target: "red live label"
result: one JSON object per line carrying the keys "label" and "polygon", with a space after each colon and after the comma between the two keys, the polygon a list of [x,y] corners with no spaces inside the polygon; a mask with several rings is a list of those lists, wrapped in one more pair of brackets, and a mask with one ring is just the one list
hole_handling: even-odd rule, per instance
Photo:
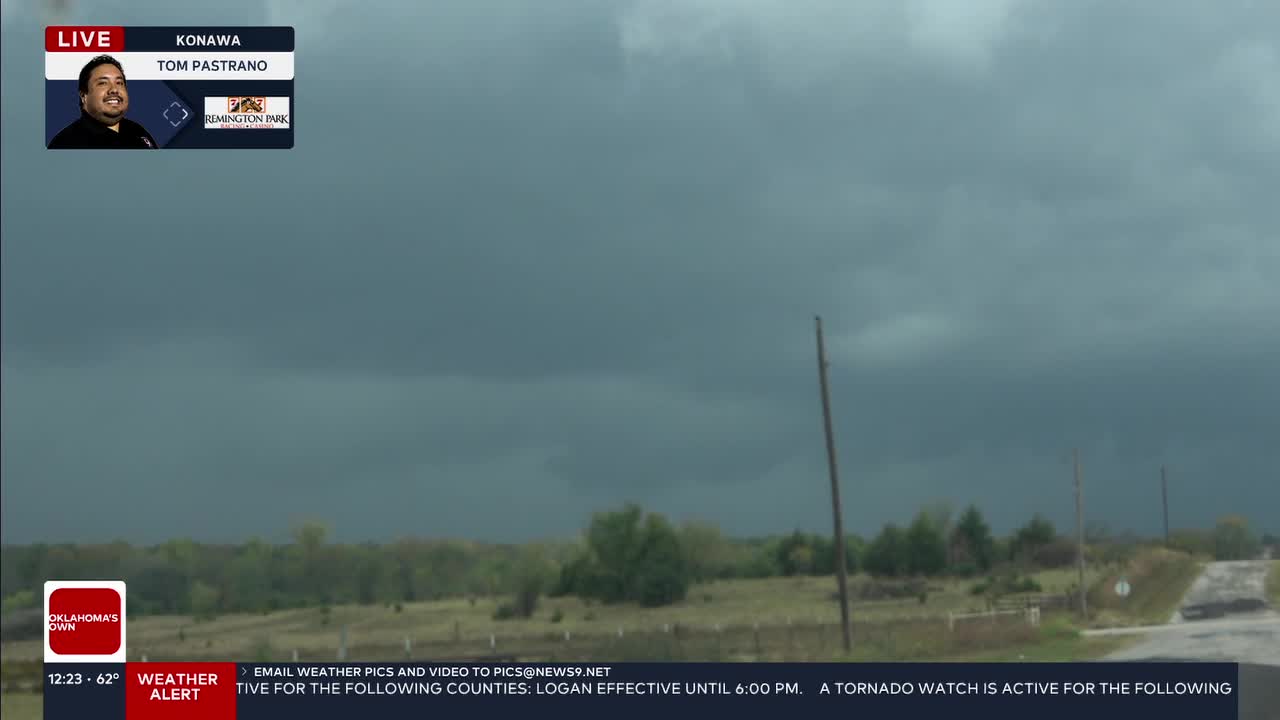
{"label": "red live label", "polygon": [[236,713],[236,663],[164,662],[126,662],[126,717],[130,720],[171,720],[176,717],[185,720],[234,720]]}
{"label": "red live label", "polygon": [[115,26],[48,26],[46,30],[46,52],[122,52],[124,48],[124,28]]}

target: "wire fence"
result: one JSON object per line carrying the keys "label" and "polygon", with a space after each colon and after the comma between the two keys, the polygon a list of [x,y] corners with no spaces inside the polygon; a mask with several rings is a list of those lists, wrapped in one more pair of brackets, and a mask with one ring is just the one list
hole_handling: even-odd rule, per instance
{"label": "wire fence", "polygon": [[[368,641],[348,628],[335,628],[332,642],[290,647],[289,638],[264,634],[232,651],[208,649],[195,642],[185,647],[133,645],[128,650],[129,661],[222,661],[276,663],[389,662],[406,661],[439,662],[797,662],[838,660],[915,661],[970,655],[1007,649],[1040,638],[1042,612],[1057,615],[1058,611],[1035,609],[921,616],[852,622],[852,652],[844,653],[840,621],[759,622],[701,625],[669,624],[653,627],[619,627],[613,631],[501,632],[419,641],[407,635],[396,642]],[[4,661],[0,687],[4,691],[41,691],[43,675],[39,661]]]}
{"label": "wire fence", "polygon": [[[654,627],[619,627],[613,631],[500,632],[421,641],[407,635],[395,642],[369,642],[339,628],[331,645],[295,647],[264,634],[230,659],[224,652],[176,651],[171,647],[151,649],[144,647],[130,648],[131,659],[146,661],[212,659],[263,662],[510,661],[583,662],[608,661],[797,661],[830,659],[844,655],[840,622],[814,621],[698,625],[670,624]],[[995,648],[1033,638],[1041,620],[1041,609],[921,616],[852,623],[853,653],[879,658],[904,659]]]}

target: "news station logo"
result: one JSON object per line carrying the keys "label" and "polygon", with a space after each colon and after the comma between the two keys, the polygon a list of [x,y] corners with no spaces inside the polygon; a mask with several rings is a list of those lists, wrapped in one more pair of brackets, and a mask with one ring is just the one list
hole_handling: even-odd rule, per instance
{"label": "news station logo", "polygon": [[290,97],[229,96],[227,97],[205,97],[204,128],[209,129],[240,129],[245,130],[268,129],[290,129]]}
{"label": "news station logo", "polygon": [[44,662],[52,663],[125,662],[126,652],[125,632],[126,610],[126,597],[125,584],[120,581],[50,581],[45,583]]}

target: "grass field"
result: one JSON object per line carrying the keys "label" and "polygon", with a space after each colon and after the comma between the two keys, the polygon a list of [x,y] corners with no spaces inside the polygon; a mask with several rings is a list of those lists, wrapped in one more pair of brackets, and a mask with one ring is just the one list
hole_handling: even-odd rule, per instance
{"label": "grass field", "polygon": [[[685,601],[665,608],[645,609],[630,605],[603,606],[571,598],[546,598],[529,619],[494,621],[493,612],[506,598],[459,599],[410,604],[401,608],[346,606],[251,615],[234,615],[203,622],[179,616],[147,617],[129,622],[129,659],[287,661],[295,650],[303,661],[335,661],[341,626],[348,627],[348,660],[405,660],[404,637],[412,639],[412,659],[479,657],[492,653],[530,660],[572,661],[576,660],[867,661],[942,661],[1038,662],[1094,659],[1122,646],[1129,638],[1080,638],[1069,613],[1046,613],[1039,628],[1017,615],[976,618],[947,623],[947,613],[985,610],[985,600],[970,593],[975,581],[939,580],[928,583],[926,597],[853,603],[853,653],[846,655],[841,648],[834,578],[809,577],[715,582],[694,587]],[[38,680],[41,646],[38,641],[5,644],[6,674],[10,680],[30,667]],[[41,694],[16,692],[3,695],[3,719],[23,720],[41,718]],[[1045,571],[1034,576],[1045,593],[1061,594],[1074,585],[1074,570]],[[850,578],[854,597],[869,578]]]}
{"label": "grass field", "polygon": [[[840,618],[833,577],[806,577],[723,581],[695,586],[683,603],[652,610],[631,605],[590,604],[575,598],[543,598],[533,618],[494,621],[494,610],[508,598],[457,599],[407,604],[401,610],[380,606],[338,606],[329,610],[309,609],[253,615],[232,615],[201,623],[182,616],[145,617],[129,622],[129,659],[193,659],[290,660],[295,649],[302,660],[334,660],[342,626],[347,626],[349,659],[404,658],[404,638],[409,637],[415,658],[470,656],[475,654],[523,652],[555,642],[573,644],[576,638],[616,638],[620,628],[624,636],[666,633],[682,628],[687,636],[750,632],[755,647],[755,625],[762,627],[761,643],[783,645],[782,632],[793,647],[807,644],[802,635],[838,628]],[[969,593],[975,581],[931,580],[923,603],[917,598],[854,603],[852,610],[855,623],[873,626],[909,620],[926,621],[935,631],[947,613],[984,610],[984,600]],[[1034,576],[1046,593],[1061,593],[1074,584],[1073,570],[1045,571]],[[40,641],[7,643],[6,659],[40,658]],[[850,579],[853,597],[869,578],[858,576]],[[814,653],[822,655],[836,648],[828,646]]]}
{"label": "grass field", "polygon": [[1280,610],[1280,559],[1271,561],[1271,568],[1268,575],[1266,588],[1268,599],[1273,608]]}
{"label": "grass field", "polygon": [[1141,640],[1141,636],[1083,637],[1074,625],[1062,618],[1047,622],[1041,627],[1037,642],[957,656],[946,660],[960,662],[1056,662],[1077,661],[1097,659]]}
{"label": "grass field", "polygon": [[0,693],[0,717],[4,720],[41,720],[43,716],[42,696],[37,693],[16,692],[18,693]]}

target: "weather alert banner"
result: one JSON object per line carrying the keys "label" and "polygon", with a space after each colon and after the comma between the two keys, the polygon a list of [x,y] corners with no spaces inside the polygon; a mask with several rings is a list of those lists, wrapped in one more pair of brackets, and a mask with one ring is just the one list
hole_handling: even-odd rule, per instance
{"label": "weather alert banner", "polygon": [[285,149],[293,147],[294,28],[290,27],[172,27],[50,26],[45,29],[45,146],[52,149],[147,149],[170,148]]}
{"label": "weather alert banner", "polygon": [[529,715],[587,719],[638,720],[725,717],[749,720],[821,715],[844,718],[931,718],[980,717],[986,720],[1133,720],[1139,718],[1198,720],[1240,717],[1239,666],[1225,663],[1015,663],[1003,664],[731,663],[438,663],[323,663],[132,662],[122,665],[51,666],[45,670],[45,720],[242,720],[386,718],[501,718]]}

